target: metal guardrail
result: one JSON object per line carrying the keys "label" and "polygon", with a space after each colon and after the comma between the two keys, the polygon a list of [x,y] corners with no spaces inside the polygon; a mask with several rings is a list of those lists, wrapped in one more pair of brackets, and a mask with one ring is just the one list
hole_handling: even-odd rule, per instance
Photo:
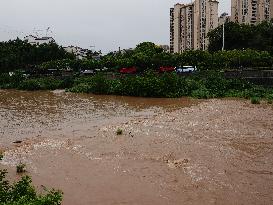
{"label": "metal guardrail", "polygon": [[259,85],[261,85],[273,87],[273,70],[259,70],[249,69],[247,70],[241,70],[225,71],[225,77],[230,79],[237,78],[244,79],[252,83]]}

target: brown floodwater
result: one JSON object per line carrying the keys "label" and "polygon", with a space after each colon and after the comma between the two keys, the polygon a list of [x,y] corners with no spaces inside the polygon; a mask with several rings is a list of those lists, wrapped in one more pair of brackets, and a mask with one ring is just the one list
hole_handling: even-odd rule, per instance
{"label": "brown floodwater", "polygon": [[[0,90],[0,149],[4,151],[4,157],[0,164],[0,168],[5,168],[9,170],[9,178],[13,180],[20,178],[15,172],[16,165],[21,162],[27,164],[27,174],[31,175],[35,185],[40,191],[45,186],[61,189],[64,193],[63,205],[90,204],[112,205],[120,204],[169,205],[221,204],[225,205],[250,204],[273,204],[273,107],[265,104],[255,106],[244,100],[215,100],[199,101],[186,98],[176,99],[154,99],[65,93],[64,91],[29,92],[10,90]],[[118,128],[123,130],[122,136],[115,134]],[[13,141],[23,141],[15,145]]]}
{"label": "brown floodwater", "polygon": [[196,102],[186,99],[154,99],[112,96],[104,96],[66,93],[62,90],[49,92],[31,92],[11,90],[0,90],[0,144],[4,146],[14,141],[27,138],[51,135],[75,135],[79,132],[84,132],[93,128],[113,122],[122,121],[126,118],[130,117],[145,116],[151,116],[164,110],[171,110],[190,105]]}

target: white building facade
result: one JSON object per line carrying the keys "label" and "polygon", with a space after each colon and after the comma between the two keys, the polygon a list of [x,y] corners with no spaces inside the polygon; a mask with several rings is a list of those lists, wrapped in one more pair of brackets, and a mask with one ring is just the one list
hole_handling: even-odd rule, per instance
{"label": "white building facade", "polygon": [[26,41],[32,45],[37,45],[46,44],[55,43],[55,40],[51,37],[38,37],[31,35],[24,37],[24,41]]}
{"label": "white building facade", "polygon": [[75,55],[77,59],[81,60],[87,58],[89,50],[88,49],[84,49],[76,46],[67,46],[69,47],[64,47],[64,50],[67,52]]}
{"label": "white building facade", "polygon": [[179,53],[183,52],[187,50],[206,50],[209,43],[207,37],[208,32],[218,27],[218,6],[219,2],[216,0],[195,0],[195,2],[188,4],[178,4],[174,5],[174,7],[170,9],[170,53]]}
{"label": "white building facade", "polygon": [[250,24],[254,25],[263,21],[268,21],[273,18],[273,0],[232,0],[231,17],[231,21],[242,24]]}

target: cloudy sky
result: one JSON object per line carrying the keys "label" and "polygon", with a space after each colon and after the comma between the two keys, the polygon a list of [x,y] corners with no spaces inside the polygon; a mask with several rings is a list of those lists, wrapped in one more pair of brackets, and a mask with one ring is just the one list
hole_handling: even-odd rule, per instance
{"label": "cloudy sky", "polygon": [[[94,45],[96,50],[101,50],[105,52],[112,50],[117,50],[119,46],[123,48],[133,47],[137,44],[144,41],[151,41],[160,44],[169,44],[169,8],[176,3],[188,3],[192,0],[1,0],[0,7],[0,41],[4,41],[15,38],[18,36],[21,38],[29,34],[37,34],[41,36],[46,35],[46,29],[50,27],[49,35],[53,36],[59,44],[64,46],[71,45],[77,45],[85,48],[89,48]],[[220,0],[220,9],[219,13],[226,12],[230,13],[230,0]]]}

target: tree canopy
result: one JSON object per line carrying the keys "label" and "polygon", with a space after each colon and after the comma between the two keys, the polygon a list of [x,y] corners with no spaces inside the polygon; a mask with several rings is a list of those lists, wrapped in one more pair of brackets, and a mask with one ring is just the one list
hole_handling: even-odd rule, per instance
{"label": "tree canopy", "polygon": [[30,65],[36,65],[48,61],[64,59],[72,59],[75,57],[68,53],[61,47],[54,43],[48,44],[43,44],[38,46],[30,44],[17,38],[16,40],[11,40],[7,42],[0,42],[0,72],[5,72],[14,70],[19,69],[23,69]]}
{"label": "tree canopy", "polygon": [[[231,50],[236,49],[240,50],[247,49],[251,49],[263,51],[267,51],[273,54],[273,20],[269,22],[265,21],[259,24],[255,25],[244,24],[240,24],[229,22],[225,24],[225,50]],[[208,36],[210,44],[209,45],[209,51],[213,52],[218,51],[222,49],[223,33],[222,25],[209,33]]]}

